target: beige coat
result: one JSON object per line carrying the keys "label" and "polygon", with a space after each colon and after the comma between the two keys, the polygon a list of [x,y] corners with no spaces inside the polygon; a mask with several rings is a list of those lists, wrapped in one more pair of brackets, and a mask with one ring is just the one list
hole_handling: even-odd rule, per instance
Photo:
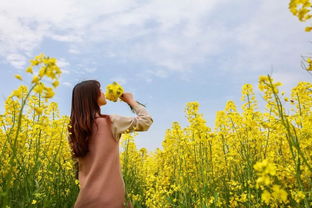
{"label": "beige coat", "polygon": [[74,208],[122,208],[125,201],[125,186],[121,170],[119,156],[119,143],[121,135],[127,130],[130,132],[137,131],[147,131],[153,122],[152,118],[149,114],[144,106],[140,105],[134,106],[134,110],[137,116],[133,117],[127,117],[115,114],[109,115],[112,121],[112,125],[109,127],[107,118],[96,118],[95,122],[99,127],[96,131],[96,125],[93,125],[93,133],[89,142],[89,153],[84,157],[78,159],[79,169],[79,173],[80,191],[74,206]]}

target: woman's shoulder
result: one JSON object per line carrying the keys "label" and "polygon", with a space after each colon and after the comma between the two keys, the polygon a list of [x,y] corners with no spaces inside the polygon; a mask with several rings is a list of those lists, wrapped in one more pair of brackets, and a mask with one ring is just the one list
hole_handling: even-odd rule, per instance
{"label": "woman's shoulder", "polygon": [[111,114],[107,116],[113,121],[117,120],[121,118],[122,118],[126,117],[118,114]]}
{"label": "woman's shoulder", "polygon": [[102,115],[95,117],[95,122],[100,123],[107,122],[107,120],[111,120],[111,115],[106,114],[102,114]]}

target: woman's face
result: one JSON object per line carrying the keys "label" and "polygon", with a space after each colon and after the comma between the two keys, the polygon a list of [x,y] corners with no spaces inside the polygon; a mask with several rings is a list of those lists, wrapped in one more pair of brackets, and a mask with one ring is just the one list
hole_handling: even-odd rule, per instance
{"label": "woman's face", "polygon": [[103,88],[100,89],[101,93],[100,97],[98,99],[98,105],[101,106],[106,104],[107,103],[104,92],[102,89]]}

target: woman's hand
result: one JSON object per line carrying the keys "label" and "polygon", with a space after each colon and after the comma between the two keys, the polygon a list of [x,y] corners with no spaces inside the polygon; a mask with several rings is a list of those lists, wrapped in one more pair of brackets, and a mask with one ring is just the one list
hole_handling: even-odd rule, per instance
{"label": "woman's hand", "polygon": [[131,94],[133,93],[128,92],[124,92],[120,97],[120,99],[129,104],[130,105],[135,104],[136,102],[134,99],[133,95]]}
{"label": "woman's hand", "polygon": [[145,105],[135,100],[134,99],[133,95],[131,94],[133,93],[125,92],[120,96],[120,99],[128,104],[131,109],[132,112],[135,113],[134,109],[137,105],[141,105],[145,107],[146,107]]}

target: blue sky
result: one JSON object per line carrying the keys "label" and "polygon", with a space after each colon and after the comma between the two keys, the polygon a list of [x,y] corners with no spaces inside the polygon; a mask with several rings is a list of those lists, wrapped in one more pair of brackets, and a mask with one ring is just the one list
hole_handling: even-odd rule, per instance
{"label": "blue sky", "polygon": [[[184,0],[158,1],[125,0],[103,1],[56,0],[44,2],[37,0],[21,1],[0,1],[0,93],[1,97],[0,114],[4,109],[3,102],[10,93],[22,83],[13,76],[18,73],[25,76],[24,70],[30,59],[42,52],[51,57],[56,57],[63,72],[60,80],[61,84],[56,90],[56,95],[52,100],[59,103],[61,114],[70,115],[71,94],[73,86],[80,81],[88,79],[97,79],[105,86],[113,81],[119,82],[126,90],[134,94],[135,99],[147,105],[147,109],[155,120],[148,132],[140,132],[136,140],[137,146],[153,150],[160,146],[166,129],[170,128],[173,121],[179,121],[183,127],[187,125],[184,109],[187,102],[196,101],[200,102],[200,111],[206,119],[209,126],[213,128],[216,111],[222,110],[227,100],[233,100],[240,106],[241,88],[244,83],[252,83],[256,89],[258,77],[270,73],[274,79],[285,84],[282,88],[286,92],[300,81],[311,81],[311,77],[300,66],[301,56],[311,55],[310,33],[304,32],[305,23],[300,22],[288,9],[288,1],[282,0],[241,0],[237,1],[223,0],[209,0],[188,1]],[[109,102],[101,108],[102,113],[135,116],[124,102],[116,103]],[[259,91],[255,89],[259,101],[261,100]]]}

